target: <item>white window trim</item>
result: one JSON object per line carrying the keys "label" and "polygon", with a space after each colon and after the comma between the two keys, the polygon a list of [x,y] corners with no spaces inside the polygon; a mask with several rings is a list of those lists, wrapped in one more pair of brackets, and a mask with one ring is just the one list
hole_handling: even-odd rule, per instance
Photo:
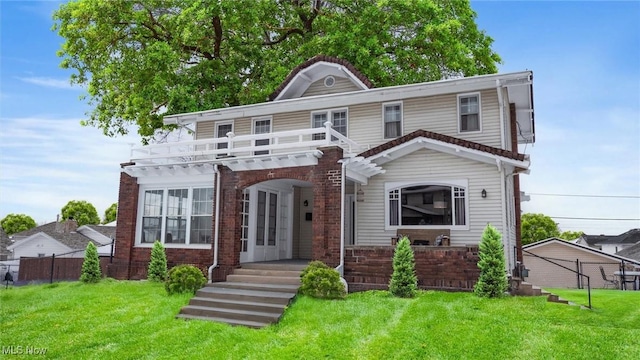
{"label": "white window trim", "polygon": [[[263,134],[270,134],[274,132],[274,127],[273,116],[270,115],[268,116],[255,117],[251,119],[252,123],[252,135],[258,135],[260,134],[256,134],[256,124],[258,121],[262,121],[269,120],[270,124],[269,129],[269,133],[260,133]],[[256,151],[264,151],[258,148],[265,145],[257,146],[254,145],[254,151],[253,149],[254,155]],[[271,138],[269,138],[269,144],[267,145],[271,145]],[[271,151],[270,150],[266,150],[270,155]]]}
{"label": "white window trim", "polygon": [[310,127],[314,129],[313,119],[314,115],[319,114],[323,114],[323,113],[327,115],[327,120],[332,122],[332,129],[333,127],[333,119],[332,114],[335,112],[345,112],[346,114],[346,134],[342,134],[346,137],[348,137],[349,129],[349,109],[347,108],[333,108],[331,109],[327,109],[312,111],[310,114]]}
{"label": "white window trim", "polygon": [[[146,191],[153,190],[163,190],[163,213],[162,217],[166,219],[167,199],[167,190],[184,188],[188,189],[188,204],[187,213],[184,218],[187,218],[187,234],[190,238],[190,232],[193,195],[193,189],[206,188],[214,188],[214,194],[215,192],[214,184],[212,182],[200,183],[192,183],[186,184],[178,182],[167,184],[152,184],[140,186],[139,191],[136,224],[135,243],[134,247],[145,248],[153,248],[153,243],[141,243],[142,225],[142,221],[144,213],[144,195]],[[213,238],[211,244],[195,244],[187,243],[183,244],[175,243],[162,243],[165,248],[178,248],[201,249],[212,249]],[[166,222],[162,221],[162,236],[164,237]]]}
{"label": "white window trim", "polygon": [[[397,101],[393,102],[390,102],[382,103],[382,113],[381,117],[382,123],[382,131],[383,139],[395,139],[404,135],[404,114],[403,101]],[[385,108],[388,106],[392,106],[395,105],[400,105],[400,135],[397,137],[386,137],[385,130],[386,126],[385,117]]]}
{"label": "white window trim", "polygon": [[[456,102],[457,116],[457,120],[458,134],[467,134],[482,133],[482,107],[481,92],[474,92],[472,93],[467,93],[457,94]],[[478,96],[478,117],[479,129],[470,131],[461,131],[461,119],[460,102],[460,98],[466,97],[470,97],[473,96]]]}
{"label": "white window trim", "polygon": [[[469,230],[470,211],[469,210],[469,194],[468,179],[436,179],[434,180],[415,181],[393,182],[388,182],[384,184],[384,224],[385,230],[396,230],[401,228],[414,229],[439,229],[462,230]],[[440,185],[452,187],[452,200],[453,198],[453,187],[465,188],[465,225],[394,225],[390,225],[389,210],[389,192],[396,189],[420,185]]]}
{"label": "white window trim", "polygon": [[215,122],[214,137],[217,138],[221,137],[225,137],[227,136],[226,134],[222,134],[222,136],[219,136],[219,126],[226,125],[231,125],[231,132],[233,132],[235,127],[234,124],[234,120],[227,120],[223,121],[219,121]]}

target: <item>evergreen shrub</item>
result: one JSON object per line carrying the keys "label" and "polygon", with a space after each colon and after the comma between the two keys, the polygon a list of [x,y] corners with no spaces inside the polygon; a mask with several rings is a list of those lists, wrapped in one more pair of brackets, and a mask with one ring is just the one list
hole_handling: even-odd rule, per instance
{"label": "evergreen shrub", "polygon": [[501,239],[501,235],[496,228],[489,224],[486,227],[483,232],[481,241],[479,245],[479,257],[478,266],[480,269],[480,276],[474,288],[474,293],[481,297],[489,297],[491,298],[503,296],[508,287],[508,281],[506,271],[506,264],[503,246]]}
{"label": "evergreen shrub", "polygon": [[337,270],[329,267],[320,261],[313,261],[304,269],[301,275],[301,284],[300,291],[302,294],[317,298],[330,299],[344,299],[346,296],[346,291],[343,283],[341,282],[340,275]]}
{"label": "evergreen shrub", "polygon": [[148,267],[148,274],[147,278],[151,281],[162,282],[166,280],[167,276],[167,261],[165,251],[163,245],[159,241],[155,241],[151,252],[150,261]]}
{"label": "evergreen shrub", "polygon": [[100,281],[102,276],[101,271],[100,265],[99,258],[96,246],[90,241],[86,247],[84,260],[82,266],[80,280],[85,283],[96,283]]}
{"label": "evergreen shrub", "polygon": [[417,277],[415,273],[415,259],[413,249],[411,248],[409,239],[404,235],[397,243],[393,259],[393,273],[389,285],[389,290],[391,294],[397,297],[408,298],[414,297],[417,291]]}
{"label": "evergreen shrub", "polygon": [[192,265],[179,265],[170,269],[168,273],[167,279],[165,282],[165,288],[168,294],[183,293],[190,292],[195,294],[197,290],[203,287],[206,283],[206,279],[201,270]]}

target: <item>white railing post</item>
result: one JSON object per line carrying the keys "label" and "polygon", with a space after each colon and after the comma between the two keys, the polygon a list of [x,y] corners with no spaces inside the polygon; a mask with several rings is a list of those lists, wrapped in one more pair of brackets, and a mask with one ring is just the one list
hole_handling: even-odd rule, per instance
{"label": "white railing post", "polygon": [[324,123],[325,129],[325,141],[327,145],[330,145],[331,143],[331,137],[332,123],[331,121],[327,121]]}
{"label": "white railing post", "polygon": [[232,155],[233,143],[233,139],[235,136],[236,135],[232,132],[228,132],[226,135],[227,138],[227,142],[228,156],[230,156]]}

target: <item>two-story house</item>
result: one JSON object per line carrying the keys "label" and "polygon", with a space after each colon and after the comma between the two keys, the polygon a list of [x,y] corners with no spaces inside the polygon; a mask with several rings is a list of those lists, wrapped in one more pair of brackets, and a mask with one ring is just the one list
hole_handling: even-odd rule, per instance
{"label": "two-story house", "polygon": [[393,241],[399,234],[413,233],[417,244],[414,248],[420,286],[470,290],[477,279],[477,246],[486,225],[490,223],[502,232],[509,271],[521,259],[519,233],[519,173],[529,171],[529,156],[518,153],[518,143],[534,143],[532,80],[531,71],[470,77],[390,87],[377,88],[347,61],[319,55],[296,67],[265,103],[261,103],[166,116],[164,123],[195,126],[195,140],[144,146],[133,149],[130,161],[122,165],[114,268],[120,278],[144,278],[151,247],[156,239],[164,243],[169,263],[192,263],[208,270],[211,281],[217,281],[245,263],[289,259],[319,259],[339,269],[353,290],[386,287],[392,269]]}

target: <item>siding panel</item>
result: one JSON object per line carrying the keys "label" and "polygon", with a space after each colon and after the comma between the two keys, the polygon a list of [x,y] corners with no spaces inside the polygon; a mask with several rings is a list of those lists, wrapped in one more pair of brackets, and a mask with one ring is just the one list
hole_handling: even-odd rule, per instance
{"label": "siding panel", "polygon": [[325,77],[312,83],[307,90],[303,93],[301,97],[305,97],[319,95],[332,94],[348,92],[357,91],[362,90],[354,84],[348,79],[334,76],[335,80],[334,86],[330,87],[326,87],[324,84]]}
{"label": "siding panel", "polygon": [[[357,204],[357,245],[390,245],[391,237],[395,235],[395,230],[385,230],[384,218],[386,196],[384,186],[385,182],[396,181],[460,180],[464,179],[468,180],[467,194],[469,207],[469,230],[451,230],[451,245],[470,245],[479,243],[484,228],[489,222],[502,232],[502,214],[500,184],[500,174],[494,166],[460,158],[430,150],[423,149],[391,162],[383,166],[387,172],[371,178],[368,185],[362,187],[365,194],[365,201]],[[487,198],[482,199],[481,194],[482,189],[487,190]]]}

